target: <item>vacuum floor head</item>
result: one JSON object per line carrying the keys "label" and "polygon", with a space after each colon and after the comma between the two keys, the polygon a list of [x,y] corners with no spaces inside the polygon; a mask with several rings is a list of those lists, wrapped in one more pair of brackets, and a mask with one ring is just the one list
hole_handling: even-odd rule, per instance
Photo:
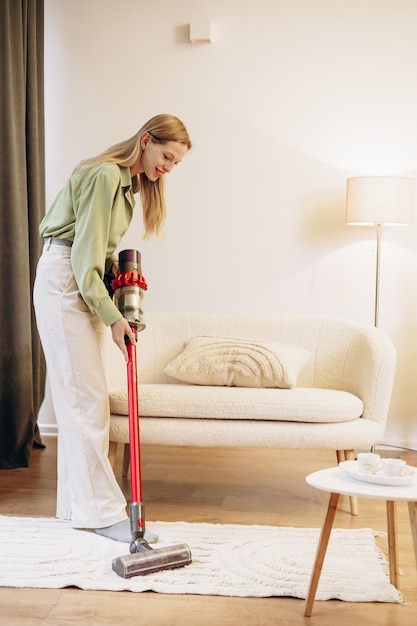
{"label": "vacuum floor head", "polygon": [[129,578],[138,575],[143,575],[167,569],[172,569],[185,566],[192,562],[191,551],[187,544],[179,544],[173,546],[149,550],[115,558],[112,560],[112,568],[120,577]]}

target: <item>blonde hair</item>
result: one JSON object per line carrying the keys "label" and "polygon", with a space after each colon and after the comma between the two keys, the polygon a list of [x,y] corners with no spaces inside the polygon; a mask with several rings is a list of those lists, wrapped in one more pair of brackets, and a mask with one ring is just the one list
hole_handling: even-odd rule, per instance
{"label": "blonde hair", "polygon": [[[144,124],[134,136],[124,141],[117,143],[98,155],[80,162],[73,172],[80,171],[104,163],[114,163],[126,167],[132,167],[140,158],[142,153],[141,140],[143,134],[149,133],[152,142],[164,144],[169,141],[175,141],[186,145],[189,150],[192,146],[188,132],[181,120],[172,115],[162,114],[154,117]],[[161,236],[166,217],[167,209],[165,195],[165,181],[163,176],[155,181],[151,181],[142,173],[132,179],[133,193],[140,193],[145,231],[144,237],[147,238],[153,235]]]}

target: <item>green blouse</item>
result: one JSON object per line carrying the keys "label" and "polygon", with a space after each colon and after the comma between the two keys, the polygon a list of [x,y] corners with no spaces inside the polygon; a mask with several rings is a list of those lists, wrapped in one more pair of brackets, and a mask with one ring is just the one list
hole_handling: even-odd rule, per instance
{"label": "green blouse", "polygon": [[71,241],[71,262],[75,278],[82,297],[86,303],[100,318],[107,327],[123,317],[109,296],[103,281],[104,272],[110,268],[116,257],[114,253],[130,224],[135,204],[130,173],[130,169],[113,163],[105,163],[73,174],[59,193],[40,225],[39,231],[42,238],[55,237]]}

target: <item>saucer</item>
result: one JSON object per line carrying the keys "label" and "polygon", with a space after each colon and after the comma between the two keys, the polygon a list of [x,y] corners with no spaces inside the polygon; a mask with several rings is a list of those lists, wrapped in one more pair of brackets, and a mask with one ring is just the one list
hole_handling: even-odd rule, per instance
{"label": "saucer", "polygon": [[406,466],[407,472],[405,475],[397,476],[387,476],[383,474],[382,470],[378,470],[375,474],[367,473],[360,470],[357,461],[350,460],[348,461],[340,462],[339,467],[343,469],[348,475],[350,477],[363,482],[389,486],[396,486],[407,485],[413,482],[417,475],[417,468],[409,466]]}

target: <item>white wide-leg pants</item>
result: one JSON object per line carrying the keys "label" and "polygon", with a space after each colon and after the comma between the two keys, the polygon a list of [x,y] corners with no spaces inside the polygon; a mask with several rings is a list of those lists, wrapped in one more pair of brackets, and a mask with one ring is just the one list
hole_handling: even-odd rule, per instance
{"label": "white wide-leg pants", "polygon": [[58,427],[58,459],[57,518],[70,520],[74,528],[102,528],[126,519],[126,500],[117,482],[108,458],[110,414],[107,385],[102,355],[105,327],[99,318],[87,307],[80,294],[73,274],[70,260],[71,248],[53,243],[46,243],[38,265],[34,289],[34,303],[38,328],[45,356],[50,384],[52,400]]}

